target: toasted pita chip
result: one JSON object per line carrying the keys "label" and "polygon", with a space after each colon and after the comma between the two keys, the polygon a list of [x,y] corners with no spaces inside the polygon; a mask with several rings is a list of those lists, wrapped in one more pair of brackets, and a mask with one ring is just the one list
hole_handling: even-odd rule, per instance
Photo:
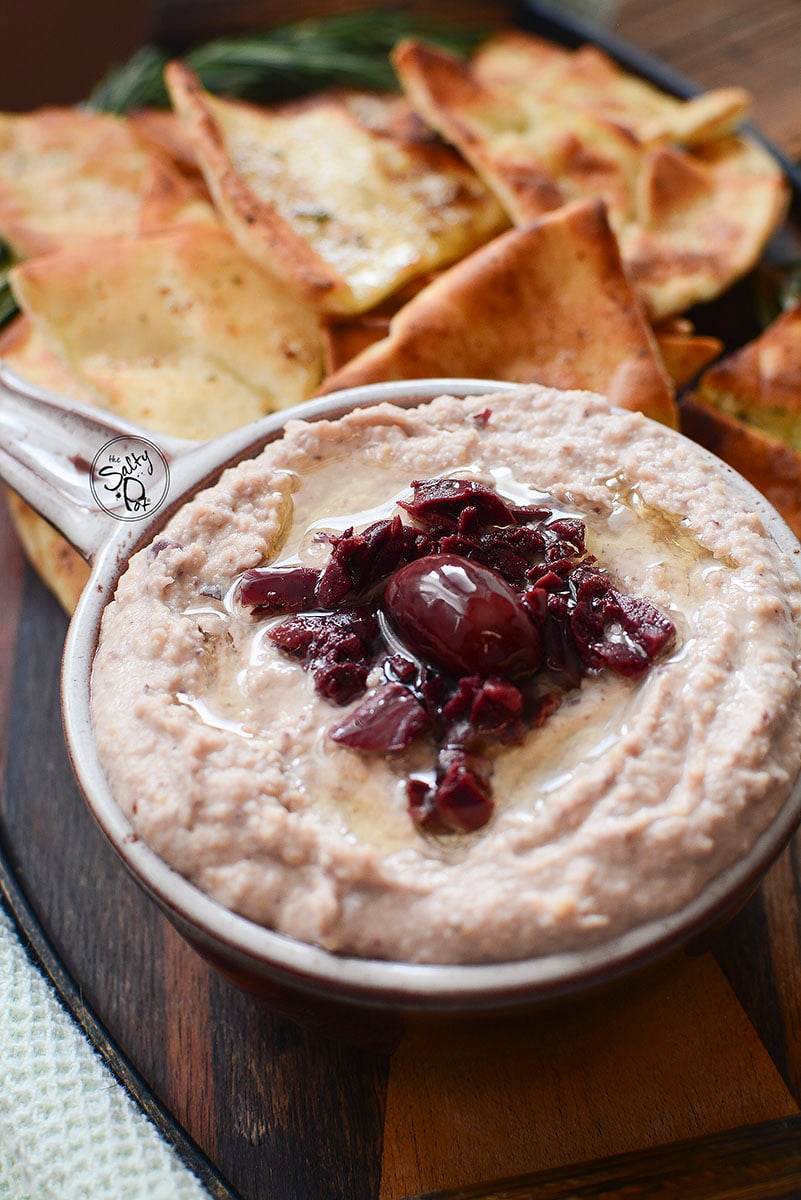
{"label": "toasted pita chip", "polygon": [[691,322],[678,322],[674,320],[655,327],[654,333],[661,357],[674,386],[678,390],[688,385],[710,363],[720,356],[724,348],[723,342],[715,336],[695,334]]}
{"label": "toasted pita chip", "polygon": [[566,389],[588,389],[606,394],[613,403],[639,411],[671,425],[677,422],[671,389],[648,324],[622,270],[617,245],[600,202],[586,201],[567,205],[530,226],[504,234],[447,271],[410,301],[392,320],[388,337],[370,347],[325,382],[323,392],[384,380],[433,376],[471,376],[518,382],[535,382]]}
{"label": "toasted pita chip", "polygon": [[364,313],[331,318],[325,329],[326,351],[326,375],[330,375],[341,368],[369,346],[388,336],[392,317],[411,299],[436,278],[442,272],[431,272],[410,282],[385,301]]}
{"label": "toasted pita chip", "polygon": [[732,137],[699,148],[691,155],[666,146],[652,147],[644,156],[636,194],[636,219],[620,232],[621,251],[628,271],[654,320],[716,297],[759,262],[769,235],[779,226],[786,212],[789,194],[786,183],[772,157],[750,138]]}
{"label": "toasted pita chip", "polygon": [[[79,554],[42,518],[14,493],[9,491],[7,495],[9,511],[27,558],[67,612],[72,612],[89,576],[89,567]],[[20,316],[0,333],[0,358],[21,376],[46,389],[82,403],[92,403],[92,392],[79,382],[49,348],[42,337],[35,332],[27,318]]]}
{"label": "toasted pita chip", "polygon": [[796,535],[801,539],[801,454],[780,440],[742,422],[724,412],[711,408],[692,399],[681,401],[680,410],[682,432],[724,460],[757,488],[779,512]]}
{"label": "toasted pita chip", "polygon": [[700,404],[720,410],[741,421],[781,440],[801,452],[801,301],[776,319],[761,336],[724,358],[705,372],[699,383],[695,399]]}
{"label": "toasted pita chip", "polygon": [[186,176],[167,163],[154,158],[145,173],[142,186],[142,194],[137,232],[148,234],[180,225],[196,224],[218,226],[220,222],[202,178]]}
{"label": "toasted pita chip", "polygon": [[93,241],[101,237],[134,234],[138,228],[142,183],[150,158],[122,118],[65,108],[46,108],[30,114],[0,114],[0,234],[21,258]]}
{"label": "toasted pita chip", "polygon": [[131,111],[126,115],[129,126],[146,151],[151,154],[171,162],[184,174],[195,179],[202,179],[202,174],[191,141],[185,132],[179,119],[174,112],[167,110],[144,108]]}
{"label": "toasted pita chip", "polygon": [[6,496],[10,516],[26,557],[34,569],[68,614],[72,613],[88,580],[90,568],[80,555],[42,518],[14,493],[9,491]]}
{"label": "toasted pita chip", "polygon": [[[25,379],[84,403],[96,403],[155,431],[195,439],[211,438],[262,415],[266,411],[306,398],[320,379],[323,343],[316,315],[282,295],[270,278],[245,259],[226,232],[195,228],[157,237],[127,240],[42,257],[16,268],[13,282],[19,299],[35,321],[19,317],[0,339],[0,356]],[[72,611],[89,573],[84,562],[51,527],[15,497],[9,506],[27,556],[67,611]]]}
{"label": "toasted pita chip", "polygon": [[574,52],[517,31],[506,31],[495,34],[480,48],[473,59],[473,69],[480,82],[487,86],[508,89],[524,104],[532,96],[572,109],[594,112],[618,124],[643,142],[664,140],[689,147],[733,132],[748,114],[750,103],[749,93],[738,86],[716,89],[687,100],[679,100],[619,67],[605,52],[592,45],[582,45]]}
{"label": "toasted pita chip", "polygon": [[326,375],[330,376],[342,368],[370,346],[386,338],[390,333],[391,315],[377,309],[365,314],[358,314],[330,324],[326,330]]}
{"label": "toasted pita chip", "polygon": [[280,283],[246,259],[227,232],[207,226],[188,226],[148,237],[114,240],[34,259],[11,270],[11,286],[23,310],[77,377],[92,388],[99,403],[144,426],[189,438],[207,438],[309,397],[322,375],[323,343],[317,315],[303,302],[287,296]]}
{"label": "toasted pita chip", "polygon": [[38,333],[26,316],[19,315],[0,332],[0,358],[14,371],[23,378],[54,393],[84,404],[95,404],[97,399],[94,390],[74,374],[48,344],[44,337]]}
{"label": "toasted pita chip", "polygon": [[[470,65],[439,49],[408,41],[396,48],[392,60],[414,108],[444,137],[458,147],[501,200],[516,226],[571,199],[599,195],[608,206],[610,222],[620,241],[623,260],[652,319],[656,320],[717,296],[754,265],[786,212],[790,192],[778,163],[751,138],[731,136],[694,145],[692,151],[660,142],[644,143],[601,110],[570,106],[540,96],[535,80],[527,93],[522,78],[517,87],[487,85]],[[707,122],[698,128],[726,128],[726,122]],[[545,76],[557,69],[549,58]]]}
{"label": "toasted pita chip", "polygon": [[[426,138],[397,137],[400,98],[363,100],[349,103],[340,95],[324,95],[269,110],[216,98],[204,92],[195,76],[178,62],[168,67],[167,80],[174,105],[183,120],[220,213],[248,256],[291,282],[321,310],[340,313],[366,310],[414,277],[457,259],[509,224],[493,195],[451,150]],[[390,108],[383,126],[378,117],[382,104]]]}
{"label": "toasted pita chip", "polygon": [[714,364],[703,375],[694,395],[681,403],[682,428],[690,436],[721,457],[757,487],[779,511],[797,535],[801,538],[801,302],[782,314],[761,336]]}
{"label": "toasted pita chip", "polygon": [[606,202],[612,227],[619,228],[633,215],[633,193],[641,156],[636,140],[617,125],[594,113],[576,112],[532,94],[524,106],[518,95],[485,86],[467,62],[439,48],[408,40],[396,46],[391,60],[414,109],[446,140],[455,145],[498,196],[515,225],[524,224],[572,199],[598,195]]}

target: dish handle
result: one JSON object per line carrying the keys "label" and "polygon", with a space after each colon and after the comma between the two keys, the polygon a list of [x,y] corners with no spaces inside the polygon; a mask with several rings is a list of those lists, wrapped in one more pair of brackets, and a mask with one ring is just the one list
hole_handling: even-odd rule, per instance
{"label": "dish handle", "polygon": [[[118,522],[116,516],[98,502],[92,488],[93,468],[98,453],[116,439],[131,438],[147,441],[147,431],[116,416],[62,397],[24,380],[0,360],[0,479],[59,531],[90,564]],[[159,435],[157,449],[167,462],[196,444]]]}

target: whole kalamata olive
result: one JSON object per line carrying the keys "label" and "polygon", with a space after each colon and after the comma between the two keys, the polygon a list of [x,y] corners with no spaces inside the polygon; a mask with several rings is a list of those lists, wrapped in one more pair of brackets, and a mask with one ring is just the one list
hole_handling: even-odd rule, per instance
{"label": "whole kalamata olive", "polygon": [[390,579],[385,592],[385,610],[392,625],[405,645],[422,660],[455,676],[473,675],[515,678],[533,674],[542,662],[542,646],[539,633],[516,591],[495,571],[474,561],[453,554],[438,554],[420,558],[399,569]]}

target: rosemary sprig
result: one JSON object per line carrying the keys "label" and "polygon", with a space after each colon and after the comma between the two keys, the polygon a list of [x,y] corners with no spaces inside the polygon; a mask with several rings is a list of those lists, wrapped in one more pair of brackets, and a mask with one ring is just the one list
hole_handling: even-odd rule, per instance
{"label": "rosemary sprig", "polygon": [[4,243],[0,241],[0,330],[17,313],[18,308],[9,284],[7,278],[8,271],[13,264],[13,258],[9,249]]}
{"label": "rosemary sprig", "polygon": [[165,107],[167,103],[167,97],[162,78],[168,55],[156,46],[143,45],[124,64],[112,67],[93,90],[87,102],[87,106],[96,110],[119,114],[135,108],[149,106]]}
{"label": "rosemary sprig", "polygon": [[7,280],[4,277],[0,283],[0,329],[17,314],[18,310],[16,303]]}
{"label": "rosemary sprig", "polygon": [[[256,99],[287,98],[337,84],[374,89],[392,89],[398,86],[388,57],[392,47],[405,36],[419,37],[467,56],[487,32],[390,9],[372,9],[354,13],[337,14],[283,25],[258,34],[219,38],[186,52],[182,60],[198,74],[204,86],[213,93]],[[92,92],[87,105],[98,110],[119,113],[144,105],[164,107],[169,103],[162,76],[169,54],[161,47],[150,45],[140,48],[127,62],[112,69]]]}

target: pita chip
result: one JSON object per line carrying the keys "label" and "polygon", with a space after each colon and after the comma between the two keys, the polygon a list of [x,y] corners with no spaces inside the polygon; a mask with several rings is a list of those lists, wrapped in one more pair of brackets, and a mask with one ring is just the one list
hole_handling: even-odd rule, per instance
{"label": "pita chip", "polygon": [[111,240],[38,258],[12,268],[9,282],[22,309],[78,379],[93,390],[98,403],[143,426],[188,438],[207,438],[309,397],[322,375],[323,341],[317,314],[245,257],[225,230],[193,224],[147,237]]}
{"label": "pita chip", "polygon": [[715,89],[686,100],[678,99],[624,70],[605,52],[593,45],[583,45],[572,51],[516,31],[501,31],[479,47],[472,64],[477,78],[485,85],[508,90],[524,104],[533,96],[574,110],[592,111],[618,124],[642,142],[662,140],[685,146],[692,146],[733,132],[747,116],[750,108],[750,95],[739,86]]}
{"label": "pita chip", "polygon": [[507,232],[439,276],[391,319],[389,336],[370,346],[326,381],[322,391],[402,378],[469,376],[517,382],[536,382],[564,389],[590,389],[606,395],[613,403],[643,412],[671,426],[677,422],[672,390],[652,333],[622,269],[617,245],[599,201],[584,201],[568,205],[523,228]]}
{"label": "pita chip", "polygon": [[248,256],[291,284],[322,312],[347,313],[366,310],[413,278],[459,258],[509,224],[491,192],[452,150],[432,140],[407,110],[405,121],[399,115],[400,98],[329,93],[269,109],[210,96],[188,69],[176,61],[167,68],[168,87],[222,218]]}
{"label": "pita chip", "polygon": [[[28,316],[18,318],[0,337],[0,355],[20,376],[59,394],[108,409],[153,431],[193,439],[209,439],[284,405],[309,397],[322,373],[323,342],[318,317],[309,307],[287,298],[271,279],[243,256],[227,232],[196,226],[148,238],[110,240],[37,258],[15,268],[11,285]],[[29,559],[68,612],[72,610],[89,573],[83,561],[45,521],[13,496],[9,500],[12,517]]]}
{"label": "pita chip", "polygon": [[185,175],[166,162],[153,157],[144,175],[137,232],[147,234],[170,228],[177,225],[198,224],[210,226],[219,226],[220,222],[202,178]]}
{"label": "pita chip", "polygon": [[630,218],[640,154],[636,140],[619,126],[594,113],[567,109],[555,101],[532,94],[523,103],[519,93],[486,86],[468,63],[449,52],[408,39],[394,48],[392,62],[412,106],[444,139],[454,145],[495,192],[515,225],[522,225],[567,201],[592,196],[604,199],[613,228],[621,227]]}
{"label": "pita chip", "polygon": [[202,176],[192,144],[176,114],[169,110],[150,108],[132,110],[126,114],[127,123],[146,151],[155,156],[170,162],[184,174],[200,180]]}
{"label": "pita chip", "polygon": [[779,316],[759,337],[721,360],[706,371],[699,382],[695,398],[698,403],[722,411],[752,427],[774,436],[801,453],[801,301]]}
{"label": "pita chip", "polygon": [[[596,196],[606,203],[611,226],[618,237],[624,263],[652,320],[682,312],[692,305],[712,299],[753,268],[786,212],[790,192],[781,168],[754,139],[732,134],[721,136],[742,114],[733,99],[727,110],[724,97],[700,99],[679,110],[692,133],[682,134],[687,145],[673,144],[679,127],[678,115],[667,133],[647,133],[634,123],[625,124],[616,105],[633,104],[640,81],[619,80],[618,68],[589,49],[584,53],[546,52],[542,84],[533,68],[506,68],[506,82],[497,82],[499,70],[483,71],[435,47],[408,41],[397,46],[392,59],[412,106],[446,139],[458,148],[498,196],[514,224],[519,226],[567,201]],[[615,103],[596,102],[586,78],[604,78],[618,79]],[[565,103],[558,80],[572,78]],[[649,120],[657,121],[659,105],[651,104]]]}
{"label": "pita chip", "polygon": [[138,228],[142,183],[151,158],[122,118],[70,108],[45,108],[28,114],[0,114],[0,235],[9,243],[17,257],[24,258],[90,242],[106,236],[133,235]]}
{"label": "pita chip", "polygon": [[694,394],[681,403],[681,420],[683,431],[734,467],[772,502],[797,535],[801,538],[801,302],[780,315],[759,337],[712,365],[701,378]]}
{"label": "pita chip", "polygon": [[636,189],[635,206],[636,218],[618,234],[625,265],[653,320],[683,311],[692,305],[712,300],[757,264],[769,238],[786,214],[789,195],[786,181],[773,158],[752,139],[734,135],[696,148],[692,155],[669,146],[654,146],[645,153]]}
{"label": "pita chip", "polygon": [[673,318],[654,326],[654,335],[663,361],[674,386],[678,390],[688,385],[703,369],[720,356],[724,348],[723,342],[715,336],[696,334],[692,323],[686,320]]}

